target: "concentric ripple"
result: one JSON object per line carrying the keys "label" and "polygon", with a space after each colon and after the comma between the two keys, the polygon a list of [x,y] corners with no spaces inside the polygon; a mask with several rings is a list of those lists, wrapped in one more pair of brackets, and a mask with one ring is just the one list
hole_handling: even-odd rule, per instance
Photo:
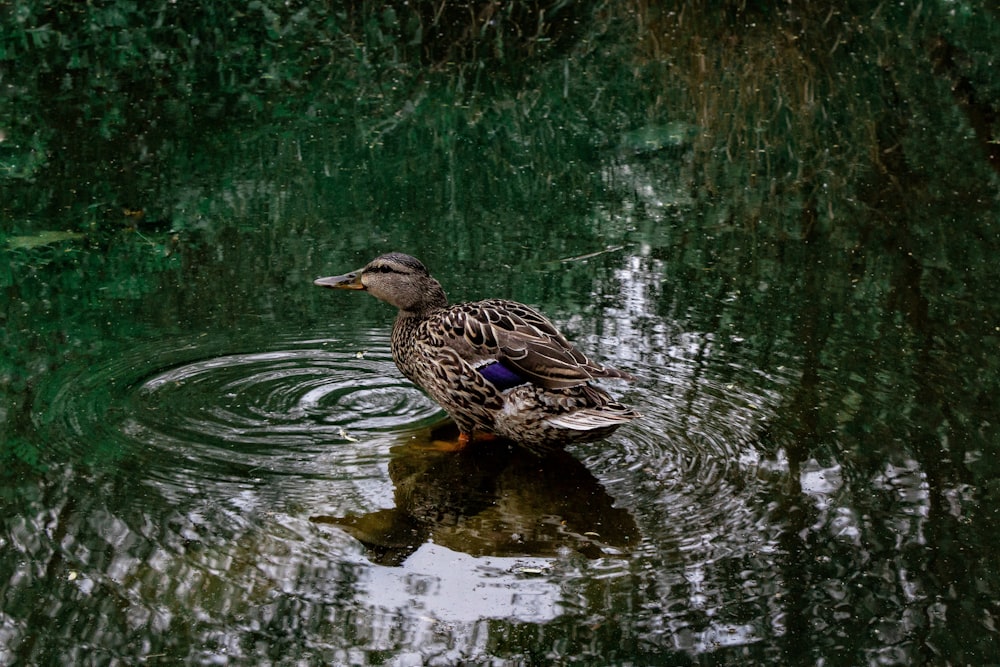
{"label": "concentric ripple", "polygon": [[186,340],[127,350],[105,365],[57,376],[52,398],[35,413],[40,426],[50,429],[51,441],[84,458],[107,455],[117,458],[136,458],[162,475],[238,476],[253,468],[278,473],[312,473],[323,457],[338,457],[342,465],[365,457],[367,441],[428,424],[442,415],[436,405],[399,376],[387,352],[388,344],[383,335],[367,341],[382,352],[355,351],[329,339],[281,342],[281,348],[258,352],[212,354],[222,347]]}
{"label": "concentric ripple", "polygon": [[608,491],[626,506],[634,506],[648,523],[646,533],[656,537],[646,545],[662,558],[678,551],[695,560],[710,560],[758,548],[767,537],[761,534],[760,491],[764,480],[772,474],[774,450],[767,442],[769,427],[781,406],[784,389],[790,380],[784,368],[772,377],[740,364],[732,352],[716,344],[711,334],[665,331],[651,356],[629,369],[640,378],[625,400],[636,405],[644,417],[615,432],[615,446],[584,452],[585,461],[591,469],[609,471]]}
{"label": "concentric ripple", "polygon": [[220,447],[238,447],[242,449],[307,446],[317,442],[344,440],[349,429],[354,432],[392,430],[433,415],[433,407],[419,395],[418,390],[388,376],[393,372],[383,359],[345,358],[343,354],[316,349],[305,349],[224,356],[185,364],[154,375],[135,389],[136,404],[143,409],[142,426],[173,437],[209,442]]}

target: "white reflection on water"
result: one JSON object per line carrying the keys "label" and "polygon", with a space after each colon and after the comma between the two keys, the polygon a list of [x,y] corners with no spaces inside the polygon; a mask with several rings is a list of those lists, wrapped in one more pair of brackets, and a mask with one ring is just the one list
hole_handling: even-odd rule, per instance
{"label": "white reflection on water", "polygon": [[551,570],[551,560],[539,558],[472,557],[429,542],[422,544],[400,568],[375,567],[365,570],[357,582],[360,603],[373,608],[389,610],[403,615],[420,617],[446,623],[470,623],[485,619],[513,619],[531,622],[543,622],[552,619],[564,612],[559,586],[536,575]]}

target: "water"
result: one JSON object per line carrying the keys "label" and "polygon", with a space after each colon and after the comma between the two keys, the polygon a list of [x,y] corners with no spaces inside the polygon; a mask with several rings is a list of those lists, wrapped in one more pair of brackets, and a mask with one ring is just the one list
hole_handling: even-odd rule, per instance
{"label": "water", "polygon": [[[65,370],[47,378],[34,416],[58,458],[75,463],[50,472],[31,500],[20,494],[6,530],[8,553],[17,553],[5,605],[12,645],[43,663],[65,653],[67,643],[80,648],[74,659],[102,662],[139,657],[192,661],[277,659],[286,653],[323,661],[357,661],[346,650],[448,660],[480,659],[490,650],[496,621],[508,628],[578,618],[593,626],[618,625],[630,613],[636,640],[660,649],[697,652],[760,641],[767,626],[723,614],[713,563],[735,559],[762,578],[752,584],[764,590],[777,586],[767,571],[778,550],[773,520],[761,505],[762,480],[787,473],[781,462],[768,458],[758,438],[788,377],[762,378],[757,390],[725,384],[716,374],[709,335],[680,334],[639,371],[638,387],[624,391],[646,417],[611,441],[545,456],[484,444],[466,452],[442,451],[434,439],[452,437],[435,405],[402,379],[390,361],[386,332],[334,323],[320,336],[258,335],[257,352],[237,353],[204,337],[161,339],[119,351],[101,365]],[[86,465],[98,440],[105,459]],[[50,604],[38,607],[38,587],[46,588]],[[665,591],[684,592],[673,600],[661,598]]]}
{"label": "water", "polygon": [[[454,436],[439,409],[398,374],[388,351],[389,309],[365,295],[313,289],[310,278],[361,265],[368,255],[332,250],[333,237],[273,239],[256,231],[175,251],[196,256],[136,294],[88,300],[88,248],[69,251],[83,285],[22,304],[42,325],[32,339],[55,338],[56,353],[25,353],[27,368],[53,358],[48,369],[32,376],[7,418],[18,423],[27,462],[10,467],[4,492],[2,654],[4,663],[128,664],[138,660],[192,663],[452,664],[459,662],[616,664],[732,660],[764,663],[843,653],[870,662],[912,662],[937,646],[923,636],[956,631],[954,609],[965,600],[962,571],[988,556],[977,522],[984,492],[963,469],[989,456],[991,423],[982,408],[964,403],[935,425],[940,396],[968,390],[940,370],[967,363],[905,320],[921,302],[906,282],[894,288],[894,307],[852,320],[842,315],[875,306],[898,275],[896,261],[876,264],[860,278],[803,275],[802,267],[845,264],[826,248],[751,244],[736,230],[692,238],[676,213],[662,208],[639,212],[611,201],[593,213],[620,237],[596,247],[587,239],[511,253],[512,265],[477,273],[504,245],[494,240],[466,259],[441,246],[432,269],[456,297],[511,296],[541,305],[585,351],[637,375],[634,385],[608,383],[608,389],[645,414],[607,440],[540,457],[505,446],[448,453],[436,443]],[[605,176],[611,183],[642,175],[642,165]],[[270,244],[276,247],[274,267],[258,267]]]}
{"label": "water", "polygon": [[[830,36],[815,72],[781,56],[796,40],[759,38],[748,28],[736,40],[674,35],[705,68],[596,50],[549,62],[512,83],[467,93],[452,77],[360,90],[351,102],[310,98],[309,113],[196,123],[142,116],[160,105],[131,104],[117,125],[52,120],[62,151],[22,150],[20,119],[0,128],[4,194],[0,379],[0,664],[349,664],[353,665],[990,664],[998,662],[996,537],[998,419],[997,176],[965,111],[976,100],[953,101],[944,77],[967,61],[928,62],[920,39],[897,41],[892,59],[862,38],[895,10],[881,6],[864,30],[836,40],[849,17],[819,17]],[[635,374],[634,384],[607,382],[606,389],[644,414],[605,440],[538,456],[500,442],[449,452],[455,433],[438,407],[403,378],[390,359],[391,309],[364,294],[316,289],[313,278],[352,270],[390,249],[422,258],[454,301],[503,296],[538,306],[587,354]],[[958,39],[964,14],[952,12],[932,23],[934,39]],[[24,83],[19,101],[49,101]]]}

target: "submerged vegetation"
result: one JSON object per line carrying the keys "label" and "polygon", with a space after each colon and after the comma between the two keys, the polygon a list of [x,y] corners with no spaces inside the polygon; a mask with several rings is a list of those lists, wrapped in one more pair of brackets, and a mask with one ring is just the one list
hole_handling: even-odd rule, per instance
{"label": "submerged vegetation", "polygon": [[[817,225],[857,241],[851,220],[872,201],[888,196],[907,200],[906,186],[926,179],[927,158],[973,138],[982,158],[953,171],[947,190],[982,188],[986,169],[1000,170],[1000,88],[995,65],[1000,16],[983,2],[879,3],[641,2],[311,2],[189,3],[166,1],[139,4],[117,0],[83,3],[30,0],[1,8],[4,32],[0,37],[0,177],[7,204],[0,232],[26,233],[37,213],[59,211],[74,231],[119,226],[123,210],[143,209],[181,228],[191,216],[171,214],[182,197],[170,187],[188,169],[186,143],[209,127],[237,136],[262,121],[320,119],[354,151],[434,147],[436,160],[450,160],[465,147],[487,142],[513,151],[503,177],[525,178],[519,161],[538,143],[614,144],[630,129],[681,122],[692,128],[691,188],[708,197],[738,169],[745,184],[742,200],[727,202],[731,220],[772,227],[756,215],[764,202],[798,200],[808,215],[776,226],[795,237]],[[547,180],[558,165],[532,165]],[[26,181],[35,184],[31,196],[16,188]]]}

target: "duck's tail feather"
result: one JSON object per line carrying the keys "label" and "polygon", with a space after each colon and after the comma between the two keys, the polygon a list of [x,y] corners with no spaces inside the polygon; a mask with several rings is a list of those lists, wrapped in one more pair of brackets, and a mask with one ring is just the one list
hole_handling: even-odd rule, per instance
{"label": "duck's tail feather", "polygon": [[555,427],[581,431],[588,431],[617,426],[642,416],[638,412],[626,406],[619,404],[610,404],[595,408],[586,408],[548,417],[545,421]]}

